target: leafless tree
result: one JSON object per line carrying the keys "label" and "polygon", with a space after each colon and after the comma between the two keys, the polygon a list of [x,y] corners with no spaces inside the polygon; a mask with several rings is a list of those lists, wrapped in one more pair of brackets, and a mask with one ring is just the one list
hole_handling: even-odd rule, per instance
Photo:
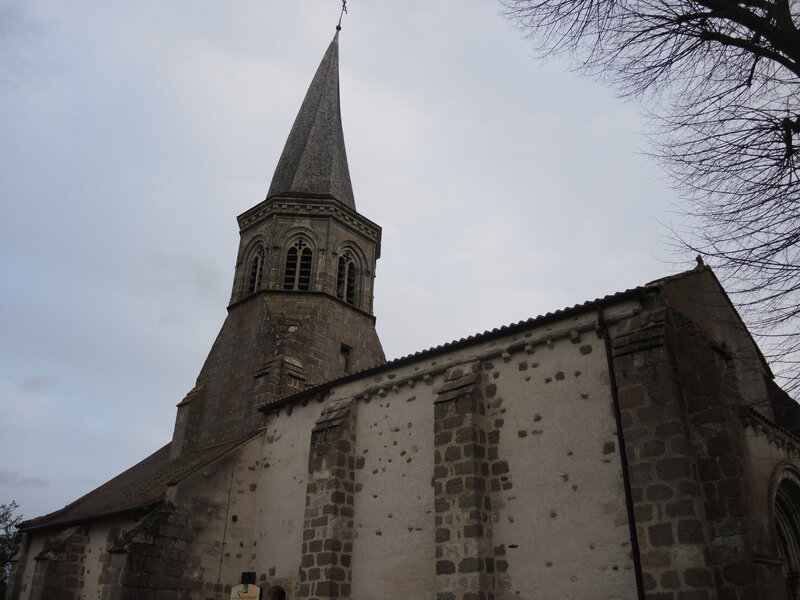
{"label": "leafless tree", "polygon": [[8,504],[0,504],[0,598],[4,598],[6,585],[9,577],[11,566],[11,560],[14,556],[19,548],[20,538],[18,527],[23,515],[14,515],[19,506],[13,501]]}
{"label": "leafless tree", "polygon": [[788,390],[800,390],[800,170],[800,0],[500,0],[505,12],[539,47],[541,54],[568,53],[580,69],[615,87],[623,95],[641,100],[653,122],[654,155],[659,156],[681,193],[680,209],[687,216],[686,225],[673,228],[679,245],[702,254],[723,279]]}

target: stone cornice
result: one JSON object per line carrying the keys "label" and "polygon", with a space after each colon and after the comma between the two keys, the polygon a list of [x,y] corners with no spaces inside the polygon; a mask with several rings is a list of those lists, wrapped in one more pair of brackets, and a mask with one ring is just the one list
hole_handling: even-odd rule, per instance
{"label": "stone cornice", "polygon": [[786,449],[794,458],[800,456],[800,438],[776,424],[752,407],[745,406],[740,409],[739,416],[744,427],[750,427],[756,436],[764,435],[770,444],[782,449]]}
{"label": "stone cornice", "polygon": [[324,297],[328,300],[333,301],[365,316],[372,320],[374,325],[376,319],[375,315],[360,307],[350,304],[345,301],[326,291],[316,290],[303,291],[299,290],[263,289],[238,300],[232,302],[227,306],[227,311],[230,312],[236,307],[251,301],[254,299],[264,295],[281,296],[295,295],[299,297],[306,296]]}
{"label": "stone cornice", "polygon": [[[366,379],[369,375],[378,376],[378,381],[366,387],[353,395],[354,400],[368,402],[375,396],[383,398],[390,393],[398,393],[404,388],[412,389],[418,384],[431,385],[434,379],[455,365],[497,359],[510,362],[514,355],[521,353],[533,355],[538,347],[550,347],[558,340],[569,339],[572,343],[579,344],[583,335],[596,335],[597,325],[593,315],[581,322],[565,322],[562,327],[543,328],[533,324],[528,332],[509,333],[509,337],[518,337],[507,344],[493,345],[489,343],[485,348],[476,348],[475,352],[467,355],[458,354],[454,361],[436,362],[415,368],[413,372],[397,374],[389,372],[385,378],[379,374],[418,360],[422,363],[445,347],[458,351],[458,344],[443,346],[391,361],[366,370],[323,383],[257,408],[262,414],[279,413],[283,408],[290,415],[294,404],[305,406],[312,401],[323,402],[332,397],[331,392],[339,385],[355,379]],[[639,307],[622,307],[606,317],[606,323],[612,325],[639,314]],[[483,342],[491,342],[488,331],[486,335],[462,339],[460,343],[477,345]]]}
{"label": "stone cornice", "polygon": [[368,239],[379,245],[381,237],[381,227],[354,211],[349,210],[336,200],[327,198],[293,198],[275,197],[264,201],[238,216],[237,219],[241,232],[245,232],[269,217],[275,215],[283,215],[317,217],[332,217],[341,223],[359,232]]}

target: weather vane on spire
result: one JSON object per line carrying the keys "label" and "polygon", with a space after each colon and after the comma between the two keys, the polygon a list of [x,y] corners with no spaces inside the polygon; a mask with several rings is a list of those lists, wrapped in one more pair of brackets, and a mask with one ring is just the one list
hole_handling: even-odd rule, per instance
{"label": "weather vane on spire", "polygon": [[342,7],[338,23],[335,30],[340,31],[341,29],[341,24],[343,16],[343,15],[347,13],[347,9],[346,4],[347,0],[342,0]]}

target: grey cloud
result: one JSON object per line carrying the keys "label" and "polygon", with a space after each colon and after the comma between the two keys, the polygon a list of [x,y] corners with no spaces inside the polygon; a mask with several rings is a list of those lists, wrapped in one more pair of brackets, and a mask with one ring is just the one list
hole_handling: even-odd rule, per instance
{"label": "grey cloud", "polygon": [[24,7],[24,2],[16,2],[12,0],[0,4],[0,49],[3,55],[3,59],[0,63],[0,81],[10,87],[14,87],[24,82],[35,83],[38,79],[43,67],[41,57],[36,56],[30,44],[31,39],[42,35],[44,27],[42,22],[31,14],[29,7]]}
{"label": "grey cloud", "polygon": [[24,378],[22,385],[23,391],[30,393],[39,393],[47,391],[53,388],[55,384],[55,381],[47,375],[29,375]]}
{"label": "grey cloud", "polygon": [[4,470],[0,470],[0,485],[14,486],[18,488],[37,489],[45,489],[50,487],[50,483],[39,478],[33,477],[25,477],[15,471]]}

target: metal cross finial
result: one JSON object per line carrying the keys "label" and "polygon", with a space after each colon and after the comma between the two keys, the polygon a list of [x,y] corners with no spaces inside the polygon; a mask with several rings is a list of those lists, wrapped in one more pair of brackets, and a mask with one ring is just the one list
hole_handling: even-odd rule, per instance
{"label": "metal cross finial", "polygon": [[347,0],[342,0],[342,8],[337,26],[336,25],[336,30],[339,31],[341,30],[341,23],[343,15],[347,13],[347,9],[346,4]]}

